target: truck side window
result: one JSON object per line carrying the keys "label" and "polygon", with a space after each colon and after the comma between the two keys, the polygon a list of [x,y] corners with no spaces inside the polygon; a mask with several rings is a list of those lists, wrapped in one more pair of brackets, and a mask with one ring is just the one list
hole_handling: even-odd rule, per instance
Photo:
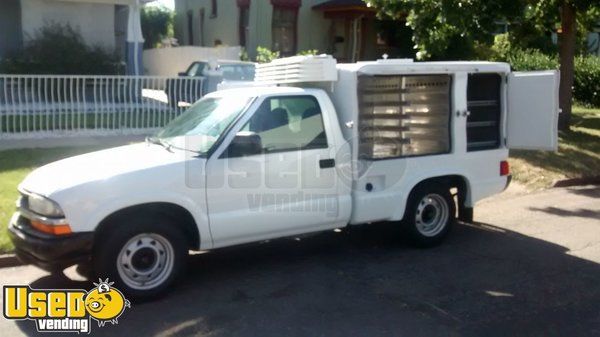
{"label": "truck side window", "polygon": [[470,114],[467,118],[467,151],[474,151],[492,149],[500,147],[500,123],[501,107],[500,103],[501,75],[493,73],[469,74],[467,89],[467,103]]}
{"label": "truck side window", "polygon": [[450,149],[450,100],[451,76],[444,74],[438,75],[360,75],[358,79],[359,121],[359,157],[366,159],[380,159],[448,153]]}
{"label": "truck side window", "polygon": [[241,130],[253,132],[260,136],[264,153],[319,148],[327,148],[327,140],[320,107],[316,99],[312,96],[284,96],[267,98],[261,105],[255,113]]}

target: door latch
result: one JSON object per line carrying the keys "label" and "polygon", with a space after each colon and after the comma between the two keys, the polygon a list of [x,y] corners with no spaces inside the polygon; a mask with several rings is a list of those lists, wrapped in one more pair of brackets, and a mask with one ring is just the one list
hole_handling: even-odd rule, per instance
{"label": "door latch", "polygon": [[336,167],[335,166],[335,159],[323,159],[319,161],[319,165],[321,169],[328,168]]}

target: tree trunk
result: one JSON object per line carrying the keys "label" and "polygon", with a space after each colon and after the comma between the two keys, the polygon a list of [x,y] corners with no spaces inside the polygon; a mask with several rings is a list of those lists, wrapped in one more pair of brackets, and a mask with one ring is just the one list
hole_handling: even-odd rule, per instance
{"label": "tree trunk", "polygon": [[559,116],[559,130],[568,130],[570,125],[572,105],[572,90],[574,79],[574,63],[576,35],[576,9],[565,0],[561,8],[561,20],[562,32],[560,35],[559,54],[560,58],[560,77],[559,104],[562,111]]}

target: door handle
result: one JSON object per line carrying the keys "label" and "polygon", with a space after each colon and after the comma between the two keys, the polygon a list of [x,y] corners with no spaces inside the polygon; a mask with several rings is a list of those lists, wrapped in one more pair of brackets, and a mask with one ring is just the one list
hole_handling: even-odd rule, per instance
{"label": "door handle", "polygon": [[319,165],[321,169],[328,168],[336,167],[335,166],[335,160],[333,159],[323,159],[319,161]]}

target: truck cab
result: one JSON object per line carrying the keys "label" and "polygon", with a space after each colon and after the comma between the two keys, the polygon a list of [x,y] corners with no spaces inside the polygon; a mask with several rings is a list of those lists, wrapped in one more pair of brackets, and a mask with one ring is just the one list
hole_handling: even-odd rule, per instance
{"label": "truck cab", "polygon": [[250,242],[384,221],[395,221],[418,247],[432,247],[442,242],[457,218],[470,221],[475,202],[504,190],[510,181],[507,159],[510,148],[555,150],[557,146],[558,72],[513,73],[507,64],[484,62],[412,62],[393,60],[340,64],[327,55],[282,59],[257,67],[256,81],[206,95],[146,142],[82,155],[46,165],[34,171],[18,186],[22,195],[8,229],[20,258],[49,270],[60,270],[72,264],[88,264],[97,276],[113,280],[131,297],[149,297],[164,292],[183,271],[188,250],[208,250]]}

